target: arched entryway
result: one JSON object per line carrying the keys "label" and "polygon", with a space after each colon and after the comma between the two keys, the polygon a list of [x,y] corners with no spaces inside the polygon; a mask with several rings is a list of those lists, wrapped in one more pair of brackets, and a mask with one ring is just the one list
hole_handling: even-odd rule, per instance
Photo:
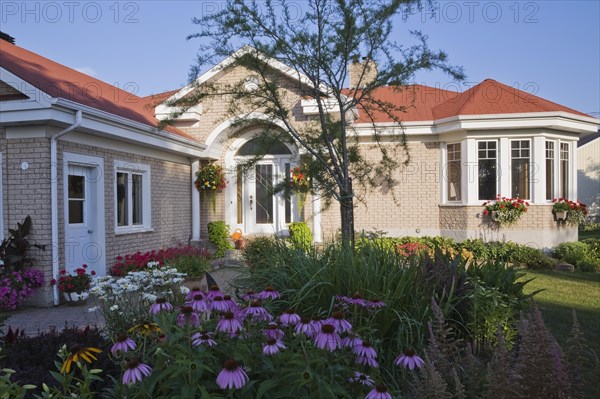
{"label": "arched entryway", "polygon": [[[285,235],[288,231],[287,227],[289,223],[300,220],[300,214],[295,196],[288,199],[281,193],[275,193],[273,189],[275,185],[291,174],[297,158],[297,150],[294,145],[276,141],[270,142],[266,149],[260,138],[251,136],[236,140],[230,148],[226,160],[226,166],[229,183],[226,189],[226,221],[233,230],[240,228],[244,234],[274,234]],[[241,167],[259,153],[263,155],[260,160],[250,167]]]}

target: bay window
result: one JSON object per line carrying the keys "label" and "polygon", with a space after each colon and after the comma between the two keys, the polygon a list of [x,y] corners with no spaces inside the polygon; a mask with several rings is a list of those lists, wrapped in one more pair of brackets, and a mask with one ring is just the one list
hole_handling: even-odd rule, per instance
{"label": "bay window", "polygon": [[498,182],[497,169],[497,141],[480,141],[478,144],[478,200],[490,200],[495,198],[497,194],[497,186]]}
{"label": "bay window", "polygon": [[447,144],[447,174],[446,178],[447,184],[447,201],[461,201],[461,144],[459,143]]}
{"label": "bay window", "polygon": [[559,197],[565,198],[569,198],[569,144],[560,142],[560,158],[559,181]]}
{"label": "bay window", "polygon": [[551,200],[555,198],[554,189],[554,180],[555,176],[554,172],[555,150],[555,143],[552,141],[545,141],[545,161],[546,191],[546,199]]}

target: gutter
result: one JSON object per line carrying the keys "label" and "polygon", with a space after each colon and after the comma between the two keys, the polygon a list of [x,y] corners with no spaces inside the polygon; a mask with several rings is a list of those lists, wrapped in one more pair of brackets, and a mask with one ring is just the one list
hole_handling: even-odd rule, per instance
{"label": "gutter", "polygon": [[[58,177],[57,146],[57,142],[60,137],[68,133],[82,125],[82,110],[76,110],[75,119],[74,123],[63,130],[51,136],[50,142],[51,158],[50,162],[51,168],[51,226],[52,248],[52,273],[54,279],[59,274],[59,256],[58,217]],[[53,292],[53,301],[55,306],[58,306],[59,302],[59,298],[58,285],[54,285]]]}

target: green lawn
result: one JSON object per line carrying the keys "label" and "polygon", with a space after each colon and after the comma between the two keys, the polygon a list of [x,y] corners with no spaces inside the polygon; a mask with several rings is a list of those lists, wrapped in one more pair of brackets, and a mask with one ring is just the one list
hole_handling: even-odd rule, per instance
{"label": "green lawn", "polygon": [[540,289],[546,289],[534,297],[541,311],[545,322],[547,326],[560,343],[564,343],[568,337],[572,326],[572,309],[575,309],[584,335],[588,343],[600,355],[600,273],[577,273],[546,271],[527,271],[525,278],[535,278],[524,287],[527,293]]}
{"label": "green lawn", "polygon": [[579,241],[581,241],[585,239],[590,238],[600,239],[600,230],[596,230],[592,231],[579,231]]}

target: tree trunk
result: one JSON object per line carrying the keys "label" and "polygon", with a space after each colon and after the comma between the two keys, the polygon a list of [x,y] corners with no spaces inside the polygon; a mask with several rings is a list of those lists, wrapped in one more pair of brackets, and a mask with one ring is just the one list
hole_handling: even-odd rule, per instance
{"label": "tree trunk", "polygon": [[341,219],[341,223],[342,241],[344,245],[348,243],[351,248],[353,245],[355,240],[354,223],[354,215],[352,182],[350,178],[347,185],[347,189],[341,193],[340,203]]}

